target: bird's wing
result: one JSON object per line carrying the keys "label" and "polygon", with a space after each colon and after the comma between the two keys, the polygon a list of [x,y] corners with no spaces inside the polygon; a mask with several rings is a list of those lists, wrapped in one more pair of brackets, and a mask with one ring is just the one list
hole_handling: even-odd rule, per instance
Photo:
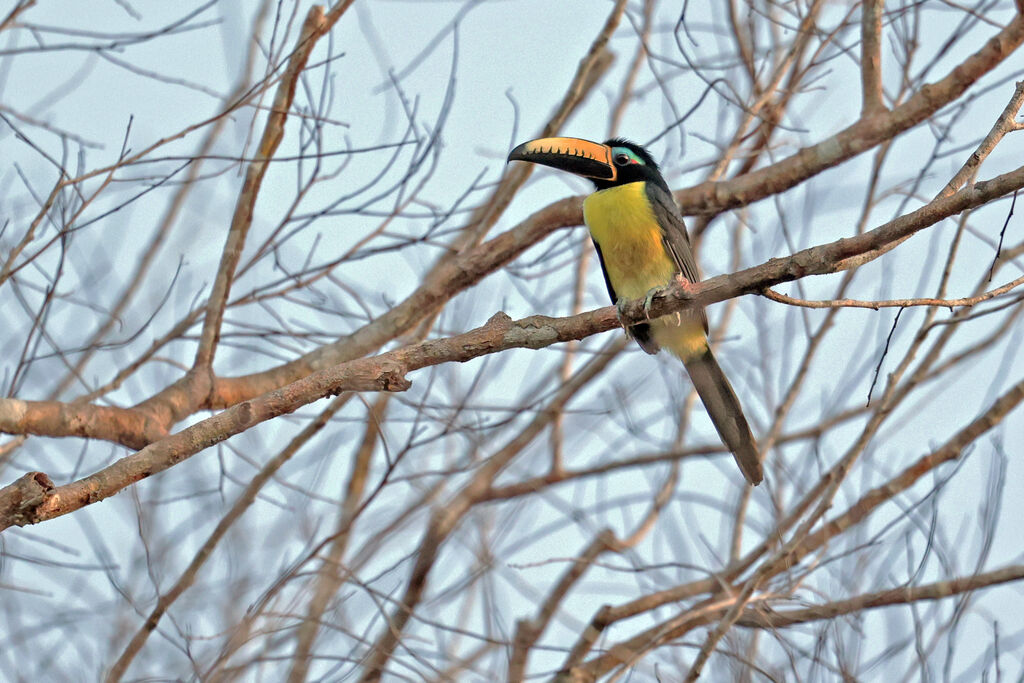
{"label": "bird's wing", "polygon": [[[678,270],[685,279],[692,283],[700,282],[701,278],[691,247],[683,218],[671,194],[657,184],[648,182],[645,187],[648,199],[662,232],[663,241]],[[700,313],[704,329],[709,330],[705,312],[701,309]]]}

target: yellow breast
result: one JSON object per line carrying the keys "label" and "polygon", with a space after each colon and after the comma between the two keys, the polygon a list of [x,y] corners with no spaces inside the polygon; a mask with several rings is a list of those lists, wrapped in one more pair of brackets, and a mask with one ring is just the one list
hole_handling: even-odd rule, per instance
{"label": "yellow breast", "polygon": [[676,269],[663,243],[662,234],[650,205],[642,182],[635,182],[599,191],[589,196],[584,203],[584,218],[591,235],[601,250],[605,269],[612,286],[619,297],[634,299],[644,297],[651,288],[665,285],[670,281]]}

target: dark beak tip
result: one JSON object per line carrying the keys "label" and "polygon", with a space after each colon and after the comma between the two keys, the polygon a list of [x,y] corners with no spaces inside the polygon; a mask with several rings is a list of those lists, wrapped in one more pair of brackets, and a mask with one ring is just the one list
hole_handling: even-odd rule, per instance
{"label": "dark beak tip", "polygon": [[525,160],[524,149],[527,143],[525,143],[517,146],[510,151],[507,157],[506,163],[516,160]]}

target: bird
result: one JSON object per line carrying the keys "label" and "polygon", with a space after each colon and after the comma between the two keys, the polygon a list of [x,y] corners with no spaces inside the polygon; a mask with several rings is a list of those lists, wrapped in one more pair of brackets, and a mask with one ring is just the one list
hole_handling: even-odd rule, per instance
{"label": "bird", "polygon": [[[622,138],[613,138],[601,143],[572,137],[548,137],[523,142],[509,153],[508,162],[521,161],[548,166],[589,179],[596,188],[583,203],[584,222],[587,226],[601,264],[607,289],[623,321],[623,304],[643,297],[647,311],[654,296],[677,278],[692,284],[701,280],[681,213],[654,158],[644,147]],[[682,361],[694,387],[724,444],[729,448],[746,480],[755,487],[764,479],[760,454],[737,396],[709,347],[707,318],[703,309],[693,309],[626,326],[626,331],[646,353],[655,354],[663,347]]]}

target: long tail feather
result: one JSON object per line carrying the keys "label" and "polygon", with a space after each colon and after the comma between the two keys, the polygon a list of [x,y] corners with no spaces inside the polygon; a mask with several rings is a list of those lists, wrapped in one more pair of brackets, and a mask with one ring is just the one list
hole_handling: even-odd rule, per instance
{"label": "long tail feather", "polygon": [[758,485],[763,479],[763,471],[757,447],[739,402],[728,380],[715,359],[710,349],[705,346],[705,352],[685,357],[681,357],[692,382],[723,442],[732,452],[737,464],[751,485]]}

